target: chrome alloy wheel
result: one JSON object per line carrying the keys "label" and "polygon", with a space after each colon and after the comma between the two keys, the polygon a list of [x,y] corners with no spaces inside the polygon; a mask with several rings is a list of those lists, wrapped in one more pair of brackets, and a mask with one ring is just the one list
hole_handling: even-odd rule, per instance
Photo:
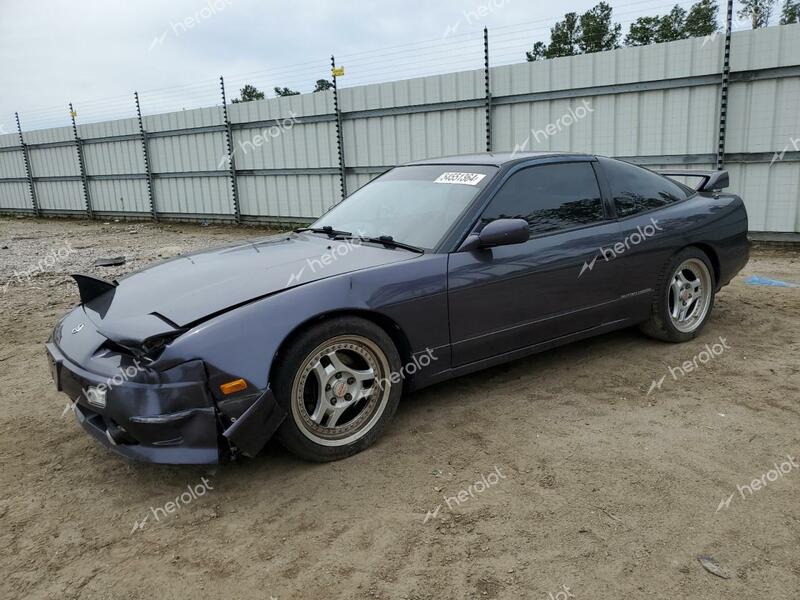
{"label": "chrome alloy wheel", "polygon": [[708,268],[704,262],[697,258],[690,258],[683,262],[675,271],[671,279],[668,291],[668,308],[672,325],[679,331],[683,333],[691,333],[702,324],[708,312],[712,296],[712,278]]}
{"label": "chrome alloy wheel", "polygon": [[371,340],[357,335],[343,335],[325,341],[308,355],[299,368],[293,382],[291,407],[295,421],[304,435],[316,443],[327,446],[342,446],[352,443],[367,434],[376,424],[385,410],[392,387],[388,379],[390,369],[388,360],[383,351]]}

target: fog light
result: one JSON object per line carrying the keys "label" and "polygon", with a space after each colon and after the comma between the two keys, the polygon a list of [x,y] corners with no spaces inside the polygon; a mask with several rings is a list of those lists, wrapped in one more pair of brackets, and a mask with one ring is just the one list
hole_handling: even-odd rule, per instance
{"label": "fog light", "polygon": [[84,394],[88,402],[92,405],[102,408],[106,408],[106,389],[103,387],[90,387],[85,390]]}

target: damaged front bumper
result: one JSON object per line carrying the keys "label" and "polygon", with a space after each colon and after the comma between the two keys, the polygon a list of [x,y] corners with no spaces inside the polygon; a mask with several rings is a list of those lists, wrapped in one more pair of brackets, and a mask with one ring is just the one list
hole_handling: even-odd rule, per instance
{"label": "damaged front bumper", "polygon": [[[286,413],[277,403],[270,388],[244,398],[217,401],[210,393],[205,365],[202,360],[190,361],[156,374],[157,382],[113,381],[88,371],[65,356],[52,340],[46,346],[56,387],[70,398],[78,421],[85,430],[107,448],[127,458],[157,463],[178,464],[212,464],[226,461],[239,453],[251,456],[257,454],[283,421]],[[92,395],[87,389],[105,385],[105,407],[89,401]]]}

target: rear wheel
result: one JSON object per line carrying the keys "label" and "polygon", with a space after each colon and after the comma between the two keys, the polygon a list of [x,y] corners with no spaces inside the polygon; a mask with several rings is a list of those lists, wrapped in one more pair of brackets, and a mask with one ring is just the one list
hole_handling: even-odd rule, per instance
{"label": "rear wheel", "polygon": [[714,272],[707,255],[697,248],[690,247],[683,250],[673,257],[666,271],[666,275],[651,307],[650,319],[641,325],[642,331],[652,337],[666,341],[675,342],[687,341],[696,337],[705,324],[712,310],[715,296],[715,287]]}
{"label": "rear wheel", "polygon": [[340,317],[312,326],[291,342],[276,372],[275,389],[277,400],[287,411],[287,417],[279,431],[279,438],[285,447],[302,458],[320,462],[340,459],[364,450],[379,437],[396,410],[402,390],[402,382],[391,384],[389,375],[400,371],[400,357],[390,337],[381,328],[369,321],[354,317]]}

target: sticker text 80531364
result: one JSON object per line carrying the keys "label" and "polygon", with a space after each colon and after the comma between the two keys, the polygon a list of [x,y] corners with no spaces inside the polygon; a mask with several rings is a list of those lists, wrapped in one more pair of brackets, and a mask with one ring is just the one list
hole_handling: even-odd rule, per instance
{"label": "sticker text 80531364", "polygon": [[435,183],[456,184],[472,185],[473,186],[477,185],[487,175],[483,174],[460,172],[444,172],[435,181]]}

